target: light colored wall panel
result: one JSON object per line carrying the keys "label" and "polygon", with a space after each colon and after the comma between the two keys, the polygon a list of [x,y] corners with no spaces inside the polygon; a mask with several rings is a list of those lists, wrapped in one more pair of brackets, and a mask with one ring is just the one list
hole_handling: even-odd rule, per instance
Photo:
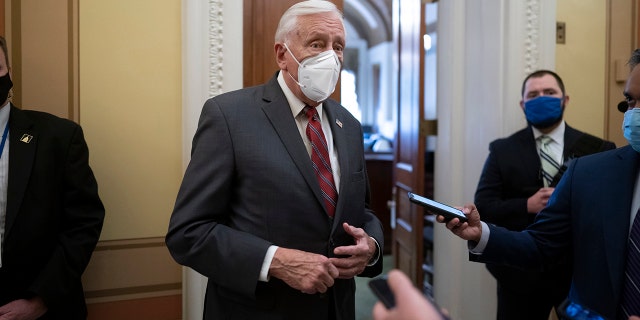
{"label": "light colored wall panel", "polygon": [[96,175],[107,214],[102,234],[102,240],[126,239],[164,236],[182,175],[181,142],[181,2],[177,0],[112,0],[108,1],[90,0],[80,0],[79,7],[80,96],[81,122],[85,130],[91,151],[91,162]]}
{"label": "light colored wall panel", "polygon": [[565,119],[571,126],[600,137],[604,136],[605,112],[605,83],[606,75],[605,70],[606,62],[605,58],[606,50],[606,1],[598,0],[563,0],[557,2],[557,21],[565,22],[566,30],[566,44],[556,44],[556,70],[563,79],[570,101],[565,113]]}
{"label": "light colored wall panel", "polygon": [[35,108],[55,114],[62,117],[68,117],[69,102],[68,98],[69,82],[69,51],[67,45],[59,45],[68,43],[68,24],[69,20],[67,2],[52,0],[21,0],[22,18],[21,24],[22,36],[22,78],[21,89],[23,94],[22,107],[26,109],[31,109]]}
{"label": "light colored wall panel", "polygon": [[83,284],[88,303],[172,295],[181,293],[181,267],[171,258],[164,242],[164,238],[151,238],[147,239],[100,241],[83,276]]}

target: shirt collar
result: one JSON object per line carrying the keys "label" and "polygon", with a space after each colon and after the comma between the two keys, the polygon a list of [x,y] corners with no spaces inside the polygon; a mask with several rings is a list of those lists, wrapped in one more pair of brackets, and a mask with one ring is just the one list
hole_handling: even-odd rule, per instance
{"label": "shirt collar", "polygon": [[[305,108],[306,104],[298,98],[294,94],[287,85],[284,79],[283,73],[287,71],[280,70],[278,75],[277,80],[289,104],[292,114],[294,118],[298,116],[302,111]],[[319,119],[322,119],[323,104],[321,102],[316,108],[318,113]]]}
{"label": "shirt collar", "polygon": [[535,141],[536,139],[537,141],[539,137],[543,135],[549,136],[554,142],[561,144],[563,144],[564,140],[564,131],[565,133],[566,124],[564,120],[562,120],[562,122],[554,129],[550,132],[546,134],[542,133],[541,131],[536,128],[532,126]]}
{"label": "shirt collar", "polygon": [[10,102],[7,101],[7,102],[4,106],[0,107],[0,130],[3,130],[5,125],[7,125],[9,118],[11,105]]}

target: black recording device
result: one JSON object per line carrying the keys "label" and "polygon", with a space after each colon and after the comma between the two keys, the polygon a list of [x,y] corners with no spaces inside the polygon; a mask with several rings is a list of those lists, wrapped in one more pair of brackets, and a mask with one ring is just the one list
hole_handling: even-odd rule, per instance
{"label": "black recording device", "polygon": [[384,305],[387,309],[391,309],[395,307],[395,298],[392,291],[391,291],[387,282],[387,276],[381,276],[383,277],[376,278],[369,281],[368,285],[372,291],[376,296]]}

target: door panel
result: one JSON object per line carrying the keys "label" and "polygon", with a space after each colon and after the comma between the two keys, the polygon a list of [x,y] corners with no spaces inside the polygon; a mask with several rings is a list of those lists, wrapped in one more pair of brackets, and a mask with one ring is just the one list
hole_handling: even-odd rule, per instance
{"label": "door panel", "polygon": [[395,209],[396,215],[393,243],[394,264],[400,269],[409,275],[416,285],[421,285],[423,278],[422,269],[423,251],[423,208],[410,203],[407,197],[409,191],[419,194],[424,194],[424,168],[425,138],[419,135],[419,124],[424,112],[422,106],[424,101],[423,76],[424,51],[421,36],[424,32],[424,6],[420,0],[393,0],[393,36],[398,52],[395,58],[398,70],[398,125],[396,137],[396,154],[394,166]]}
{"label": "door panel", "polygon": [[607,52],[606,57],[607,61],[606,98],[607,105],[606,112],[606,121],[605,138],[614,142],[619,148],[628,144],[622,134],[621,125],[623,118],[623,113],[619,112],[616,105],[623,100],[623,94],[624,88],[629,71],[627,63],[631,53],[638,46],[640,34],[637,20],[640,13],[640,5],[638,5],[639,0],[631,0],[615,1],[609,0],[607,3],[607,21],[608,26],[607,35]]}

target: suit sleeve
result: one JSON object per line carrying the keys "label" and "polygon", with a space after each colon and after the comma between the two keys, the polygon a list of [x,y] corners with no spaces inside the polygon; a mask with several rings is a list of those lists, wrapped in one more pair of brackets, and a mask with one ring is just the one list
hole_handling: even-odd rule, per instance
{"label": "suit sleeve", "polygon": [[379,254],[379,259],[374,265],[366,267],[365,270],[358,276],[367,277],[374,277],[378,275],[382,272],[383,264],[383,256],[382,251],[384,247],[384,237],[382,224],[373,211],[369,209],[370,199],[370,190],[368,180],[368,176],[366,180],[367,186],[366,199],[365,220],[364,226],[363,228],[368,235],[372,237],[377,241],[379,246],[377,254]]}
{"label": "suit sleeve", "polygon": [[506,181],[509,177],[505,177],[502,169],[504,161],[509,161],[500,151],[498,146],[495,142],[490,144],[489,151],[490,151],[483,168],[475,195],[475,203],[483,221],[494,224],[504,226],[510,229],[523,229],[530,223],[531,216],[527,211],[527,197],[520,195],[515,196],[511,193],[520,192],[513,190],[504,190],[508,188]]}
{"label": "suit sleeve", "polygon": [[573,175],[576,162],[571,165],[550,199],[547,207],[538,214],[534,224],[523,231],[512,231],[496,226],[490,226],[490,233],[488,243],[482,255],[470,255],[470,260],[509,266],[524,270],[541,271],[567,259],[567,254],[572,243],[572,221],[571,214],[574,209],[571,206]]}
{"label": "suit sleeve", "polygon": [[168,232],[165,239],[170,253],[178,263],[190,267],[220,285],[253,296],[265,254],[271,243],[247,232],[243,232],[227,226],[231,210],[229,201],[233,189],[234,165],[233,146],[227,123],[217,103],[213,99],[205,103],[193,141],[191,159],[183,179],[169,224]]}
{"label": "suit sleeve", "polygon": [[103,205],[99,197],[97,183],[88,162],[89,158],[89,152],[80,126],[74,124],[74,129],[68,145],[60,146],[66,149],[66,162],[64,166],[61,207],[63,223],[54,250],[46,264],[31,286],[30,291],[43,298],[47,305],[60,305],[62,300],[67,294],[79,288],[72,287],[78,284],[99,239],[103,223],[105,212]]}

